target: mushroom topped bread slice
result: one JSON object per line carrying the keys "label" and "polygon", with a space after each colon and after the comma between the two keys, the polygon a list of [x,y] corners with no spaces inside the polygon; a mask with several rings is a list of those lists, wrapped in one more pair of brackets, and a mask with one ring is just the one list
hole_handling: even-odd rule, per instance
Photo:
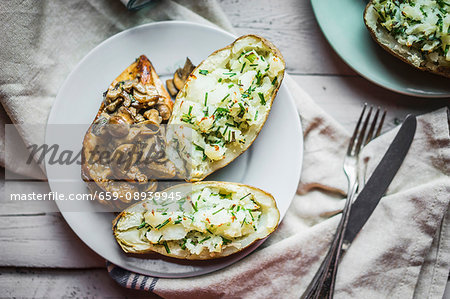
{"label": "mushroom topped bread slice", "polygon": [[228,46],[215,52],[198,65],[189,76],[184,86],[177,95],[172,116],[169,122],[169,133],[167,139],[173,145],[175,153],[184,161],[187,181],[198,181],[215,171],[227,165],[249,148],[261,130],[269,114],[274,99],[284,76],[285,68],[284,60],[280,52],[272,43],[261,37],[254,35],[247,35],[239,38]]}
{"label": "mushroom topped bread slice", "polygon": [[[84,137],[82,153],[82,179],[86,181],[91,192],[104,197],[111,196],[120,200],[101,201],[123,209],[138,193],[155,191],[157,187],[156,179],[171,179],[177,175],[176,166],[165,157],[165,130],[161,128],[161,124],[167,123],[171,115],[173,103],[169,95],[148,58],[142,55],[115,79],[104,94],[104,98],[96,116]],[[142,153],[140,159],[133,153]]]}
{"label": "mushroom topped bread slice", "polygon": [[364,21],[374,40],[391,54],[416,68],[450,78],[450,1],[420,0],[409,1],[387,0],[372,0],[366,7],[364,14]]}
{"label": "mushroom topped bread slice", "polygon": [[118,243],[126,253],[148,253],[155,252],[163,255],[181,259],[200,260],[210,259],[227,256],[245,249],[256,241],[265,238],[276,229],[279,221],[279,213],[274,198],[269,194],[259,189],[237,183],[215,182],[197,182],[199,183],[177,185],[132,206],[121,212],[113,222],[113,233]]}

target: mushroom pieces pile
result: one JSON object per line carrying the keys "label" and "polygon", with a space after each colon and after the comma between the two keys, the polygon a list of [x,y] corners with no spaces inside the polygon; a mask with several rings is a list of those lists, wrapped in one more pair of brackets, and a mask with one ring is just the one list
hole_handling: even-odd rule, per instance
{"label": "mushroom pieces pile", "polygon": [[164,102],[164,98],[159,95],[155,87],[151,85],[144,85],[137,79],[121,81],[107,90],[104,95],[103,108],[91,128],[91,132],[84,144],[88,149],[85,153],[90,180],[96,183],[96,186],[116,197],[123,203],[129,203],[132,199],[136,200],[134,193],[151,192],[156,191],[158,184],[157,179],[173,179],[178,175],[175,165],[166,156],[165,128],[161,124],[167,123],[171,115],[171,108]]}
{"label": "mushroom pieces pile", "polygon": [[185,84],[185,83],[191,72],[195,69],[195,65],[193,65],[189,58],[186,58],[186,60],[185,64],[183,68],[178,68],[175,72],[173,78],[174,79],[170,79],[166,80],[166,84],[168,92],[169,92],[172,97],[175,97]]}

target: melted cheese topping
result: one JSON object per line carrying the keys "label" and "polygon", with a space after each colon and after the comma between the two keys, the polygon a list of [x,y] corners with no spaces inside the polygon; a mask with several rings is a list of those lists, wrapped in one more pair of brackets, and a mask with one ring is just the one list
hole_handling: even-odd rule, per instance
{"label": "melted cheese topping", "polygon": [[222,50],[207,58],[191,75],[187,82],[184,90],[178,97],[174,109],[173,118],[170,124],[179,124],[191,129],[190,138],[183,136],[177,139],[189,143],[180,145],[179,148],[185,150],[180,153],[185,161],[192,161],[190,167],[194,177],[203,173],[211,162],[220,161],[231,153],[242,152],[249,144],[248,137],[256,134],[261,127],[270,109],[272,96],[278,86],[284,71],[284,63],[280,58],[275,56],[258,40],[251,38],[237,41],[231,49]]}
{"label": "melted cheese topping", "polygon": [[227,246],[240,247],[239,240],[256,231],[258,226],[262,211],[262,207],[256,203],[254,194],[238,188],[224,190],[211,187],[206,187],[193,191],[180,201],[170,207],[163,203],[156,205],[148,206],[144,212],[126,212],[118,222],[117,227],[122,242],[131,245],[157,244],[166,246],[166,250],[170,253],[170,242],[175,242],[182,248],[193,254],[199,254],[205,249],[211,252],[221,252]]}
{"label": "melted cheese topping", "polygon": [[450,0],[411,0],[407,1],[393,0],[373,0],[374,8],[378,14],[378,23],[383,27],[388,30],[398,43],[402,45],[420,50],[427,59],[434,62],[438,62],[438,56],[443,56],[446,62],[450,62],[450,28]]}

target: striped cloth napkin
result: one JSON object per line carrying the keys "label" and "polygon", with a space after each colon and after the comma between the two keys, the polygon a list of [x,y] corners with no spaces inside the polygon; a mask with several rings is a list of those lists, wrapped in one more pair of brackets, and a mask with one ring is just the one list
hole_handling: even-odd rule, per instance
{"label": "striped cloth napkin", "polygon": [[[450,198],[450,143],[447,109],[442,109],[418,118],[418,126],[415,138],[405,161],[384,197],[342,260],[337,279],[336,298],[441,298],[447,281],[450,258],[450,215],[448,210]],[[320,109],[314,102],[288,75],[284,82],[294,95],[304,130],[304,158],[302,175],[297,194],[279,228],[254,252],[242,260],[224,269],[206,275],[183,279],[160,279],[132,273],[109,263],[106,267],[112,278],[124,287],[145,290],[144,295],[154,294],[168,298],[196,297],[201,298],[223,297],[240,298],[298,298],[317,270],[327,250],[340,216],[334,216],[343,206],[347,181],[342,170],[342,163],[349,134],[334,120]],[[0,101],[5,111],[0,111],[0,119],[5,123],[45,123],[59,86],[80,59],[92,48],[106,38],[127,28],[154,21],[171,19],[184,20],[219,26],[232,32],[232,28],[216,1],[159,1],[153,6],[131,13],[118,1],[98,0],[48,1],[25,1],[13,0],[0,2],[0,7],[3,17],[0,22],[4,32],[0,37]],[[396,133],[396,128],[371,142],[363,151],[360,163],[361,185],[368,178]],[[34,143],[39,144],[44,135],[22,131],[23,146]],[[12,161],[21,157],[0,160],[5,167],[23,174],[30,174],[30,169],[18,169]],[[58,43],[53,42],[56,35],[59,39]],[[4,135],[0,140],[4,144]]]}

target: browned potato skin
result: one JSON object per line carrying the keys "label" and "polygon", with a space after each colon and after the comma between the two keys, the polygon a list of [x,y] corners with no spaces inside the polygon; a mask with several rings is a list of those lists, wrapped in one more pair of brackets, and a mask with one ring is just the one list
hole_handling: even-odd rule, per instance
{"label": "browned potato skin", "polygon": [[[199,254],[191,254],[188,250],[184,250],[182,255],[176,255],[172,253],[172,252],[168,254],[164,246],[155,244],[151,249],[142,251],[135,250],[131,251],[126,247],[124,247],[119,241],[118,243],[121,247],[126,253],[140,254],[157,253],[166,256],[178,259],[195,260],[209,260],[213,259],[222,258],[228,256],[246,249],[262,239],[257,239],[243,248],[228,247],[221,252],[211,252],[204,250]],[[274,202],[276,210],[278,211],[278,223],[279,221],[279,212],[275,200],[271,194],[265,191],[255,187],[246,186],[246,185],[238,183],[232,183],[239,186],[249,187],[262,193],[266,196],[271,197]],[[208,182],[197,182],[193,184],[200,185],[204,185],[206,186],[214,183],[216,187],[222,187],[226,185],[226,182]],[[123,211],[113,220],[112,225],[113,234],[116,235],[115,229],[118,222],[127,210]],[[278,228],[279,222],[272,230],[264,239],[274,232]],[[170,193],[172,188],[176,188],[178,186],[174,186],[167,189],[161,192]],[[137,203],[132,206],[134,206],[142,203]]]}
{"label": "browned potato skin", "polygon": [[371,9],[372,1],[370,1],[366,6],[365,10],[364,11],[364,22],[370,34],[374,41],[378,44],[386,51],[395,57],[412,66],[417,69],[439,75],[449,78],[450,78],[450,68],[448,67],[441,66],[436,69],[438,70],[433,70],[428,68],[425,66],[418,66],[414,65],[410,62],[404,57],[387,46],[379,41],[374,30],[367,24],[366,20],[366,16],[370,9]]}
{"label": "browned potato skin", "polygon": [[[160,96],[164,99],[164,102],[172,111],[173,107],[173,102],[163,83],[160,79],[150,61],[145,55],[142,55],[128,67],[112,82],[110,86],[115,86],[118,82],[128,80],[133,80],[140,74],[140,82],[145,85],[150,84],[155,86]],[[88,188],[93,195],[95,191],[101,192],[102,190],[94,181],[89,174],[89,170],[86,161],[86,155],[85,151],[92,150],[84,145],[88,144],[88,139],[92,130],[92,126],[101,114],[105,107],[104,101],[102,102],[97,114],[85,135],[83,142],[83,149],[81,159],[81,177],[87,184]]]}
{"label": "browned potato skin", "polygon": [[[274,44],[262,37],[254,34],[248,34],[240,37],[233,42],[229,45],[221,49],[217,50],[208,56],[209,57],[216,54],[216,53],[233,47],[236,42],[247,37],[253,37],[260,40],[264,45],[270,49],[274,56],[278,57],[282,61],[284,66],[286,65],[283,56],[280,51],[276,48]],[[212,170],[201,177],[189,177],[185,179],[188,182],[194,182],[201,181],[209,175],[222,168],[226,166],[237,158],[245,152],[251,146],[258,136],[260,132],[259,130],[254,138],[247,148],[237,156],[230,159],[225,159],[218,162]],[[203,60],[191,73],[186,82],[184,86],[180,91],[175,102],[178,100],[178,96],[184,93],[192,78],[195,79],[196,77],[192,74],[203,65]],[[275,90],[271,98],[268,102],[270,102],[271,107],[281,85],[284,77],[284,71],[278,79],[279,83]],[[269,112],[262,123],[261,130],[264,125],[266,121],[269,114]],[[168,123],[170,124],[174,117],[173,113]]]}

